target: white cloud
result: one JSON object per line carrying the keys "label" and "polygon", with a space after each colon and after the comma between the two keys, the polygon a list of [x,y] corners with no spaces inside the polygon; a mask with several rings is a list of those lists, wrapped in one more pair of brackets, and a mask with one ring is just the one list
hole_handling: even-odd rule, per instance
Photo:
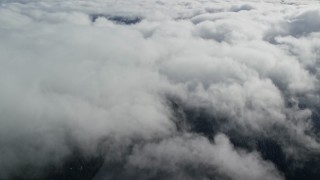
{"label": "white cloud", "polygon": [[[217,135],[214,144],[202,135],[195,132],[178,132],[174,123],[175,115],[168,102],[168,97],[179,99],[183,106],[192,109],[205,109],[212,118],[222,117],[245,130],[244,134],[254,136],[260,133],[278,143],[288,156],[304,152],[307,159],[309,151],[319,153],[320,146],[317,126],[313,123],[319,101],[319,50],[320,14],[318,8],[310,8],[311,4],[278,4],[274,2],[246,1],[232,2],[219,0],[215,1],[170,0],[152,1],[101,0],[89,1],[70,0],[66,1],[2,1],[0,6],[0,178],[5,178],[27,164],[37,167],[42,167],[53,162],[61,161],[72,152],[74,144],[84,152],[90,154],[101,148],[106,148],[101,141],[114,138],[114,147],[121,152],[130,146],[137,147],[132,154],[125,154],[129,159],[129,166],[140,166],[146,169],[164,169],[173,173],[171,178],[194,178],[184,173],[183,164],[191,165],[196,172],[211,173],[234,179],[281,179],[279,171],[272,163],[264,160],[256,151],[246,152],[234,148],[226,135]],[[140,18],[134,23],[116,23],[123,18]],[[137,139],[147,143],[140,147],[134,143]],[[283,132],[274,131],[275,126],[283,128]],[[201,170],[203,164],[208,168],[208,172]],[[93,15],[100,16],[93,21]]]}

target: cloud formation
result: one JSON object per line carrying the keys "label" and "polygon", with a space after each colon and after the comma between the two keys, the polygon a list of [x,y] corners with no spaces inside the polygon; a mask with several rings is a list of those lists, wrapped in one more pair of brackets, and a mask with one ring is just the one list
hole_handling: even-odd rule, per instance
{"label": "cloud formation", "polygon": [[73,179],[220,179],[266,180],[277,179],[316,179],[320,171],[319,107],[320,51],[320,9],[315,7],[316,2],[303,2],[295,1],[283,3],[272,1],[210,1],[176,0],[144,1],[140,0],[48,1],[15,1],[0,1],[0,179],[44,179],[48,178]]}

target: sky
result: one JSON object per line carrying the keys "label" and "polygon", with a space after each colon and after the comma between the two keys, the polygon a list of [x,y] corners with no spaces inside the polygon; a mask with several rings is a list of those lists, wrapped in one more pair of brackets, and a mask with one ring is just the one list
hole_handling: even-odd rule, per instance
{"label": "sky", "polygon": [[0,179],[63,179],[124,180],[131,179],[152,180],[288,180],[316,180],[320,173],[320,1],[275,0],[92,0],[0,0]]}

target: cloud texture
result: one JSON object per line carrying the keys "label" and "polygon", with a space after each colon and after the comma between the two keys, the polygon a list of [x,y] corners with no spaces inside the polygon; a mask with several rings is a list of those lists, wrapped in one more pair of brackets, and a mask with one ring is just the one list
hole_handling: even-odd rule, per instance
{"label": "cloud texture", "polygon": [[293,1],[280,3],[276,1],[174,0],[145,1],[141,0],[100,0],[88,1],[76,0],[32,1],[17,0],[0,2],[0,179],[121,179],[187,179],[248,180],[315,179],[319,176],[320,158],[319,120],[320,116],[320,9],[315,1]]}

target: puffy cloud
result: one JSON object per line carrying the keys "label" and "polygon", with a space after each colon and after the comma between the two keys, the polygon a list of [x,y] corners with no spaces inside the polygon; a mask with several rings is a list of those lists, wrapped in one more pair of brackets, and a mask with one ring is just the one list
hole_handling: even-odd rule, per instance
{"label": "puffy cloud", "polygon": [[[225,135],[219,134],[214,139],[214,144],[210,143],[206,138],[189,135],[185,135],[164,140],[158,143],[152,143],[135,147],[132,154],[128,159],[128,168],[146,169],[152,171],[155,173],[162,171],[169,174],[178,174],[178,176],[173,179],[181,179],[185,178],[190,179],[194,176],[198,176],[201,180],[205,177],[209,179],[221,176],[222,180],[226,175],[226,178],[237,179],[282,179],[272,164],[264,161],[261,158],[256,152],[248,153],[242,150],[235,150]],[[174,173],[178,171],[179,173]]]}
{"label": "puffy cloud", "polygon": [[[319,133],[319,32],[319,10],[311,7],[313,3],[303,4],[296,2],[289,4],[273,2],[247,2],[174,0],[148,1],[137,0],[51,1],[1,1],[0,11],[0,178],[22,177],[44,178],[60,172],[47,169],[63,167],[79,152],[80,159],[100,158],[96,171],[98,179],[126,179],[134,177],[140,179],[278,179],[299,177],[300,171],[305,172],[309,178],[316,175],[316,167],[320,161],[315,161],[312,167],[305,166],[320,154]],[[292,161],[302,163],[298,168]],[[195,128],[202,125],[207,127]]]}

